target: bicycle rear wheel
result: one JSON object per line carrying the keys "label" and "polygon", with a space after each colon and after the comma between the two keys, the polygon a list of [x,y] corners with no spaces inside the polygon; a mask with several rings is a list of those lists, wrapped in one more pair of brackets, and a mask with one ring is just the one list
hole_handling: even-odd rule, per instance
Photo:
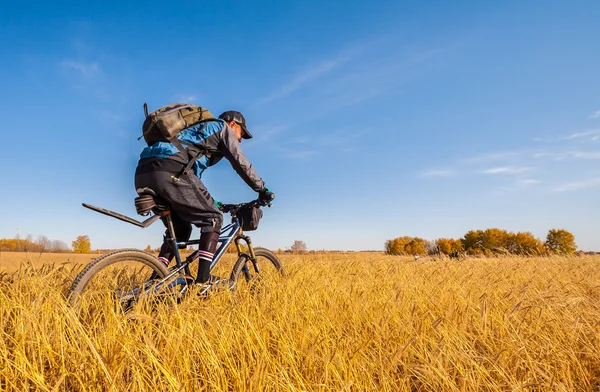
{"label": "bicycle rear wheel", "polygon": [[[100,256],[87,265],[77,276],[71,286],[68,296],[70,305],[79,311],[80,316],[102,314],[110,308],[125,312],[131,309],[141,297],[150,292],[155,293],[154,285],[169,274],[166,266],[153,255],[136,249],[123,249]],[[149,280],[151,276],[156,279]]]}
{"label": "bicycle rear wheel", "polygon": [[260,286],[270,284],[276,284],[284,275],[284,270],[280,260],[274,253],[267,249],[258,247],[254,249],[256,265],[246,256],[241,256],[235,264],[231,274],[230,280],[235,290],[240,290],[249,289],[251,292],[257,290]]}

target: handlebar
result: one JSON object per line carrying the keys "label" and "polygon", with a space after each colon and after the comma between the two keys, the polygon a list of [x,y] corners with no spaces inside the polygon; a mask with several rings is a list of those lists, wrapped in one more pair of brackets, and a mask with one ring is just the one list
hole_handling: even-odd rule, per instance
{"label": "handlebar", "polygon": [[246,208],[257,207],[262,207],[266,206],[271,207],[270,201],[258,199],[252,201],[244,203],[234,204],[227,204],[221,203],[219,209],[224,213],[230,213],[233,215],[237,214],[240,211]]}

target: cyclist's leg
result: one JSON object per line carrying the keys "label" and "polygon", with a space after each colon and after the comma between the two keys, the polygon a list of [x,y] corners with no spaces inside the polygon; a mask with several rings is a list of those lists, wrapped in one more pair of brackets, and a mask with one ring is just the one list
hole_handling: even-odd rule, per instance
{"label": "cyclist's leg", "polygon": [[[144,159],[139,162],[135,175],[135,189],[148,187],[155,191],[159,197],[165,200],[168,204],[173,204],[172,197],[168,197],[173,193],[170,189],[173,183],[173,177],[177,172],[181,170],[181,164],[168,159],[153,158],[155,159]],[[171,210],[171,217],[177,242],[189,240],[192,230],[191,224],[180,217],[175,210]],[[164,264],[168,265],[175,256],[175,252],[170,243],[165,240],[169,237],[168,229],[165,233],[164,240],[159,252],[159,258]],[[166,218],[161,219],[166,226]]]}
{"label": "cyclist's leg", "polygon": [[218,242],[223,220],[222,214],[219,210],[214,200],[200,179],[190,172],[188,175],[180,177],[179,181],[172,181],[161,183],[160,195],[168,201],[173,211],[183,220],[199,227],[201,232],[201,237],[199,247],[199,264],[198,273],[196,281],[200,283],[208,281],[210,277],[210,268]]}
{"label": "cyclist's leg", "polygon": [[199,246],[199,260],[198,273],[196,279],[196,283],[206,283],[210,278],[210,266],[213,260],[218,243],[220,232],[210,231],[203,231],[201,235]]}
{"label": "cyclist's leg", "polygon": [[190,178],[190,183],[196,197],[190,205],[185,206],[184,213],[187,220],[200,228],[201,234],[199,246],[199,256],[198,273],[196,279],[196,283],[204,283],[210,280],[210,266],[213,260],[217,246],[223,220],[222,214],[219,210],[214,200],[200,179],[195,176]]}

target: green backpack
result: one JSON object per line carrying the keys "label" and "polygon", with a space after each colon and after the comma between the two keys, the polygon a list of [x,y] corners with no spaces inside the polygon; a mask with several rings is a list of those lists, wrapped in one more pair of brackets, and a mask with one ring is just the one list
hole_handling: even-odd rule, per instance
{"label": "green backpack", "polygon": [[172,143],[181,151],[182,149],[177,137],[181,131],[193,125],[201,122],[216,119],[207,109],[191,104],[173,104],[162,107],[148,114],[148,108],[147,103],[144,103],[144,108],[145,120],[142,126],[143,137],[149,146],[159,141]]}
{"label": "green backpack", "polygon": [[177,182],[180,176],[188,173],[193,166],[195,161],[202,155],[210,156],[212,152],[204,150],[194,155],[182,145],[192,146],[188,143],[176,139],[181,131],[195,124],[216,119],[207,109],[191,104],[174,104],[162,107],[148,114],[148,108],[147,103],[144,103],[144,113],[146,117],[142,126],[142,135],[138,140],[143,137],[149,146],[157,142],[170,142],[183,154],[187,157],[188,162],[181,174],[173,177]]}

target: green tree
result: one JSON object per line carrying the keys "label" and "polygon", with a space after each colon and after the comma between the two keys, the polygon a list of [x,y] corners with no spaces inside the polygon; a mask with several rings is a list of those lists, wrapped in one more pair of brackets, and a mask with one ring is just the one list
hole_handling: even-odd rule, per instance
{"label": "green tree", "polygon": [[547,235],[546,240],[544,245],[548,251],[552,253],[561,254],[570,254],[574,253],[577,249],[577,244],[576,246],[574,235],[566,230],[562,229],[550,229]]}
{"label": "green tree", "polygon": [[91,245],[90,238],[86,235],[81,235],[83,236],[78,236],[76,240],[72,242],[72,246],[75,253],[89,253],[91,250]]}

